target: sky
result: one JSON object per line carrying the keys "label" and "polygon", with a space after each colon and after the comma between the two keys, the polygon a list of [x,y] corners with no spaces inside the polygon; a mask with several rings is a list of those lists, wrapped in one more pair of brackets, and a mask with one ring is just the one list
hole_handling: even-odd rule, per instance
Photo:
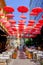
{"label": "sky", "polygon": [[[18,6],[25,6],[29,8],[29,6],[30,0],[5,0],[7,6],[9,6],[13,7],[15,11],[13,13],[15,17],[14,16],[14,20],[16,20],[17,25],[18,23],[18,21],[22,19],[20,17],[21,13],[17,11]],[[26,25],[28,23],[29,17],[29,12],[28,12],[24,14],[27,18],[26,19]]]}

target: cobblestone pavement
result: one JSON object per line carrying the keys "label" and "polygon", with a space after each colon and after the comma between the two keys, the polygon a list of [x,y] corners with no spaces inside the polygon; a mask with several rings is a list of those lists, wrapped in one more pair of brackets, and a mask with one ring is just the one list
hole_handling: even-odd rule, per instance
{"label": "cobblestone pavement", "polygon": [[33,62],[32,62],[28,59],[12,59],[10,63],[8,64],[11,65],[38,65],[36,64]]}
{"label": "cobblestone pavement", "polygon": [[38,65],[36,64],[32,61],[28,59],[26,59],[26,56],[24,52],[22,51],[18,51],[18,55],[17,59],[11,59],[11,63],[10,61],[9,65]]}

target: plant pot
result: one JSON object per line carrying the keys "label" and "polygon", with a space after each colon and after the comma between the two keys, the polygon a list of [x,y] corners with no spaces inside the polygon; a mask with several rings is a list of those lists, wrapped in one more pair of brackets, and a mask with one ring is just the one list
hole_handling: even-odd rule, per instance
{"label": "plant pot", "polygon": [[13,53],[12,58],[15,59],[17,58],[17,53]]}
{"label": "plant pot", "polygon": [[27,56],[28,59],[32,59],[32,53],[29,52]]}

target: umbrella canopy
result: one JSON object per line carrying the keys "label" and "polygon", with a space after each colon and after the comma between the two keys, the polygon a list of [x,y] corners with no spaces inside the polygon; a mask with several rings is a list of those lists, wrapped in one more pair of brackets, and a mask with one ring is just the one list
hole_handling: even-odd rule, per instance
{"label": "umbrella canopy", "polygon": [[7,22],[6,19],[7,18],[2,18],[0,21],[0,23],[1,21],[4,26]]}
{"label": "umbrella canopy", "polygon": [[16,24],[16,21],[11,19],[9,20],[8,20],[12,27],[13,26]]}
{"label": "umbrella canopy", "polygon": [[41,33],[39,32],[41,31],[36,31],[31,34],[36,34],[36,35]]}
{"label": "umbrella canopy", "polygon": [[23,13],[26,13],[30,10],[25,6],[20,6],[17,8],[18,12],[21,12],[22,14],[20,17],[20,18],[25,19],[26,19],[26,15],[25,17]]}
{"label": "umbrella canopy", "polygon": [[14,12],[14,8],[9,6],[5,6],[4,9],[4,11],[9,12],[7,13],[11,13]]}
{"label": "umbrella canopy", "polygon": [[6,14],[6,17],[11,18],[15,17],[14,16],[13,14]]}
{"label": "umbrella canopy", "polygon": [[32,12],[40,14],[38,13],[42,12],[42,8],[40,7],[36,7],[32,9]]}
{"label": "umbrella canopy", "polygon": [[16,27],[14,26],[12,27],[11,27],[13,31],[17,31]]}
{"label": "umbrella canopy", "polygon": [[20,18],[25,19],[27,18],[23,13],[20,17]]}
{"label": "umbrella canopy", "polygon": [[9,23],[14,24],[16,24],[16,21],[11,19],[10,18]]}
{"label": "umbrella canopy", "polygon": [[25,6],[19,6],[17,9],[19,12],[24,13],[28,12],[28,8]]}
{"label": "umbrella canopy", "polygon": [[40,25],[42,25],[43,27],[43,19],[39,20]]}
{"label": "umbrella canopy", "polygon": [[38,13],[34,12],[36,13],[33,12],[30,12],[30,16],[38,16]]}
{"label": "umbrella canopy", "polygon": [[0,16],[4,16],[4,13],[0,13]]}
{"label": "umbrella canopy", "polygon": [[11,27],[10,23],[9,22],[5,22],[7,23],[3,25],[8,29]]}
{"label": "umbrella canopy", "polygon": [[31,23],[35,23],[35,20],[30,20],[27,22]]}
{"label": "umbrella canopy", "polygon": [[33,23],[28,23],[28,26],[33,26],[35,24]]}
{"label": "umbrella canopy", "polygon": [[26,22],[26,20],[20,20],[17,22],[21,23],[21,24]]}

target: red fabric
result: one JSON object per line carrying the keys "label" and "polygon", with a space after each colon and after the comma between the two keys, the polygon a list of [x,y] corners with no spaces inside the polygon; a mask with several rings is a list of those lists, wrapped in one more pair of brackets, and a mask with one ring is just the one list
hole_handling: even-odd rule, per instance
{"label": "red fabric", "polygon": [[32,12],[37,13],[38,13],[42,12],[42,8],[40,7],[35,7],[37,8],[33,8],[32,11]]}
{"label": "red fabric", "polygon": [[28,8],[25,6],[19,6],[17,9],[19,12],[24,13],[28,12]]}
{"label": "red fabric", "polygon": [[34,12],[36,13],[32,12],[29,14],[32,16],[38,16],[38,13]]}
{"label": "red fabric", "polygon": [[4,8],[4,12],[5,11],[9,13],[14,12],[14,9],[13,8],[9,6],[5,6]]}
{"label": "red fabric", "polygon": [[15,16],[12,14],[6,14],[6,17],[11,18]]}

